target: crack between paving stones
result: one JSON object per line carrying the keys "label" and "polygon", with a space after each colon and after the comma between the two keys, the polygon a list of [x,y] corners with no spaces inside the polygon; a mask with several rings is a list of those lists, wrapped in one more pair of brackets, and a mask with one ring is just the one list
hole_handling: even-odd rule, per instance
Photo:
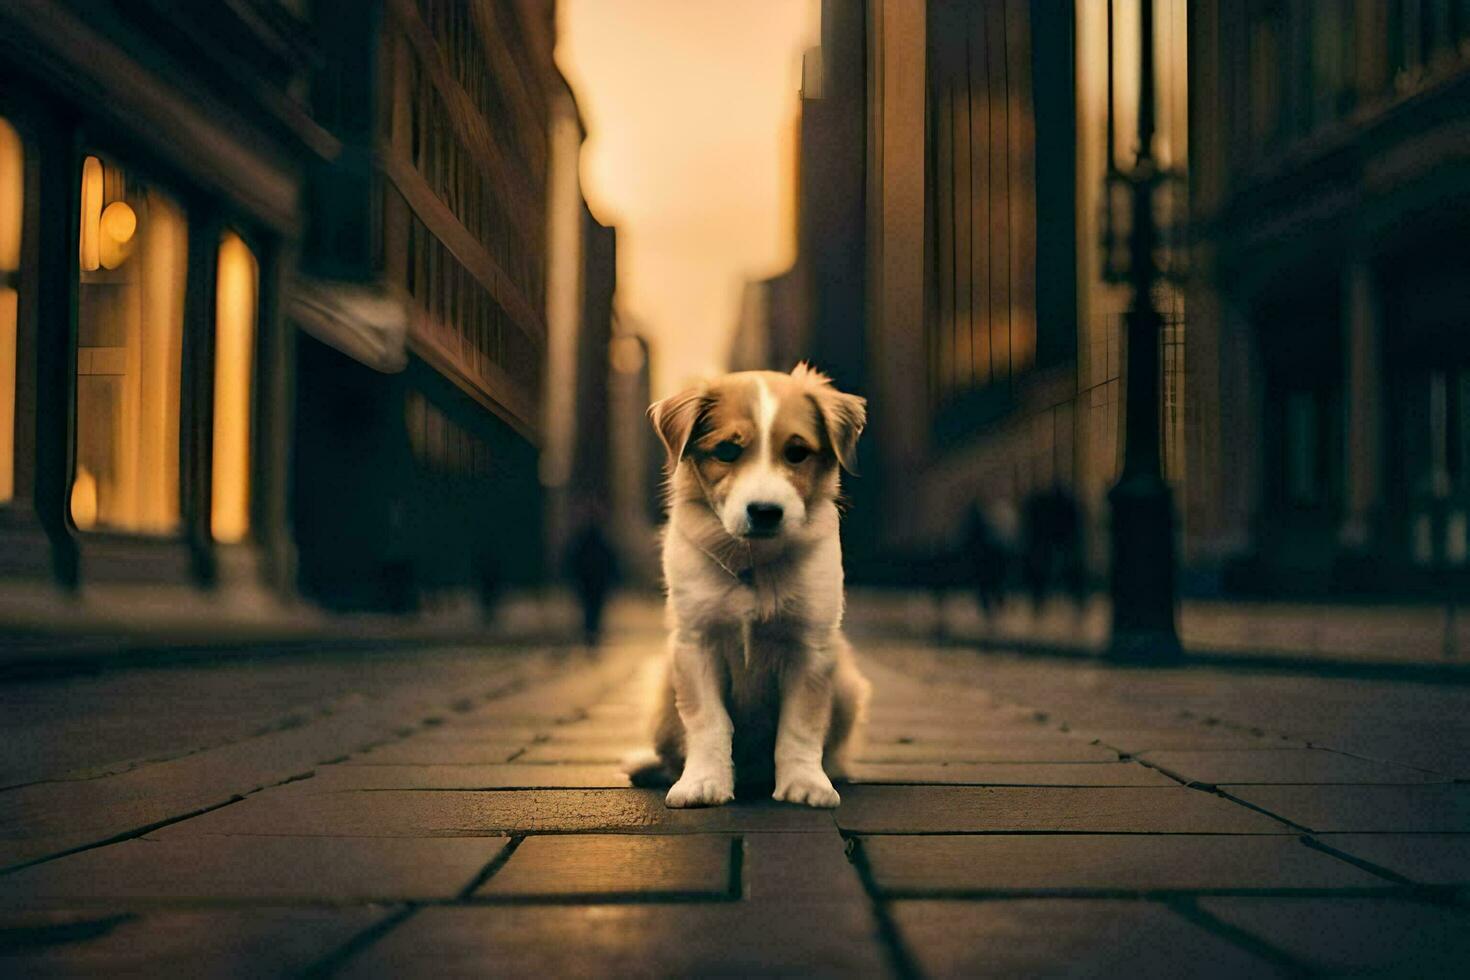
{"label": "crack between paving stones", "polygon": [[255,787],[243,793],[233,795],[224,801],[196,809],[184,814],[168,818],[110,836],[105,839],[69,848],[47,855],[0,868],[0,877],[34,866],[79,853],[142,837],[157,830],[240,802],[263,791],[314,777],[315,770],[303,773],[297,773],[275,782]]}
{"label": "crack between paving stones", "polygon": [[1310,835],[1304,835],[1299,839],[1305,846],[1340,860],[1395,883],[1415,888],[1423,888],[1427,887],[1376,863],[1363,859],[1319,841]]}
{"label": "crack between paving stones", "polygon": [[1276,820],[1304,834],[1311,834],[1316,832],[1311,828],[1288,819],[1276,813],[1237,797],[1222,789],[1216,788],[1213,794]]}
{"label": "crack between paving stones", "polygon": [[862,839],[843,831],[844,847],[848,860],[852,864],[869,899],[879,938],[890,966],[895,976],[908,980],[922,975],[912,957],[892,916],[886,900],[878,888],[862,846]]}
{"label": "crack between paving stones", "polygon": [[1307,976],[1310,972],[1306,966],[1296,960],[1283,950],[1255,935],[1211,915],[1189,898],[1164,902],[1168,908],[1197,927],[1226,941],[1285,970],[1292,976]]}
{"label": "crack between paving stones", "polygon": [[306,969],[301,975],[308,980],[321,980],[339,971],[353,958],[416,914],[420,906],[416,903],[409,903],[373,925],[366,928]]}
{"label": "crack between paving stones", "polygon": [[462,901],[471,898],[475,892],[486,884],[508,861],[524,840],[524,835],[513,835],[497,855],[488,862],[482,870],[457,894],[457,899]]}

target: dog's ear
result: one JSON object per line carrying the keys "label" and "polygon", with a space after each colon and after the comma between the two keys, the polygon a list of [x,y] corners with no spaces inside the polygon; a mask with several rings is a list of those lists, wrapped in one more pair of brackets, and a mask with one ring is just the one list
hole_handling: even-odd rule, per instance
{"label": "dog's ear", "polygon": [[648,412],[653,425],[668,453],[668,465],[670,472],[677,468],[700,414],[706,403],[706,393],[703,388],[691,388],[654,403]]}
{"label": "dog's ear", "polygon": [[810,385],[809,395],[816,406],[834,453],[842,467],[850,473],[856,474],[856,443],[866,423],[866,399],[837,390],[826,376],[812,369],[803,362],[793,372],[793,376],[807,381]]}

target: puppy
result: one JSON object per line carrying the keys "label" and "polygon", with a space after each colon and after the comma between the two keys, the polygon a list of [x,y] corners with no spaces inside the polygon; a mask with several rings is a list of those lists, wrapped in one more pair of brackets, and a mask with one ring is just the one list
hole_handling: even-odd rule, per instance
{"label": "puppy", "polygon": [[839,467],[852,472],[855,445],[866,421],[865,399],[838,391],[825,376],[802,364],[791,373],[739,372],[662,400],[650,408],[651,419],[668,453],[668,523],[662,539],[671,653],[654,726],[654,756],[628,764],[635,785],[674,779],[665,803],[674,808],[721,805],[733,799],[737,787],[773,787],[775,800],[832,808],[841,802],[830,777],[843,778],[845,759],[864,714],[869,685],[858,671],[841,628],[845,600],[838,525]]}

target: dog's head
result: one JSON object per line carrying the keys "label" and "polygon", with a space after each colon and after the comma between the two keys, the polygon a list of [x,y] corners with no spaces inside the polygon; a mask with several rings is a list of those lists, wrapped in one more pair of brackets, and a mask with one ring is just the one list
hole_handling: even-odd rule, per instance
{"label": "dog's head", "polygon": [[838,467],[854,471],[855,444],[866,421],[866,400],[837,390],[827,377],[801,363],[789,375],[765,371],[735,373],[664,399],[649,408],[653,423],[667,450],[672,502],[706,501],[729,536],[744,539],[777,538],[801,532],[817,504],[835,499],[838,489]]}

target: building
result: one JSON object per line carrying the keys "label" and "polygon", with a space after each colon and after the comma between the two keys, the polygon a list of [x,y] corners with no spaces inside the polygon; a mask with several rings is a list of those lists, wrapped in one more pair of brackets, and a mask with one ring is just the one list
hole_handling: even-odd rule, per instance
{"label": "building", "polygon": [[1199,466],[1222,493],[1200,510],[1194,529],[1200,558],[1222,569],[1227,585],[1276,592],[1422,592],[1467,584],[1467,514],[1470,510],[1470,284],[1461,267],[1470,242],[1470,162],[1464,150],[1470,118],[1470,14],[1451,0],[1350,0],[1235,4],[1211,1],[1191,5],[1192,202],[1199,239],[1197,298],[1191,297],[1190,355],[1212,387],[1200,396]]}
{"label": "building", "polygon": [[177,2],[119,5],[29,0],[0,7],[0,557],[0,573],[17,585],[91,593],[110,584],[170,586],[183,602],[247,593],[306,597],[332,608],[402,610],[455,604],[541,577],[542,525],[537,463],[546,336],[548,164],[554,70],[553,4],[438,0],[260,0],[208,6]]}

